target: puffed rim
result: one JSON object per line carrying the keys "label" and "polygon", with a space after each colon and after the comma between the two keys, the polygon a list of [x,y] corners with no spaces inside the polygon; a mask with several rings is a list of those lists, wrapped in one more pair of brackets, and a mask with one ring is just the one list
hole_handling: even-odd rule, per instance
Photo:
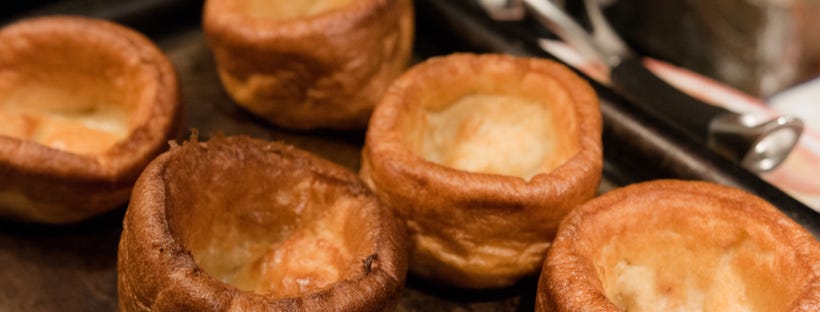
{"label": "puffed rim", "polygon": [[[498,55],[455,54],[430,59],[414,67],[397,79],[377,106],[369,124],[360,175],[382,200],[412,221],[414,215],[429,211],[445,216],[452,215],[451,210],[458,209],[483,215],[490,206],[500,219],[507,215],[525,216],[529,223],[509,229],[510,233],[522,232],[522,237],[544,232],[540,239],[534,239],[527,244],[543,244],[551,241],[561,219],[571,209],[594,196],[601,177],[603,158],[600,140],[602,124],[598,100],[594,91],[587,83],[566,67],[550,60]],[[451,75],[454,67],[461,68],[480,69],[491,64],[527,69],[528,73],[548,76],[567,93],[577,115],[579,146],[579,152],[550,172],[542,172],[527,180],[520,177],[463,171],[434,163],[414,153],[405,144],[400,122],[416,104],[405,99],[421,88],[446,88],[446,86],[430,86],[429,80],[436,81],[435,75]],[[520,274],[494,272],[486,274],[475,272],[466,280],[462,273],[441,272],[429,277],[462,287],[477,288],[510,286],[523,275],[537,272],[542,260],[531,263],[515,263],[515,268]],[[414,254],[411,250],[411,270],[415,270]],[[469,232],[476,237],[481,233]]]}
{"label": "puffed rim", "polygon": [[331,37],[337,34],[345,34],[356,28],[358,24],[379,15],[382,11],[387,9],[391,0],[376,0],[352,1],[346,5],[314,15],[291,19],[266,19],[252,18],[236,10],[225,9],[235,0],[207,0],[204,7],[203,25],[207,32],[217,40],[227,43],[232,46],[255,46],[261,42],[294,40],[298,41],[303,40],[306,36],[315,34],[317,29],[321,29],[323,35]]}
{"label": "puffed rim", "polygon": [[[70,16],[50,16],[22,20],[0,29],[0,43],[9,44],[8,37],[49,36],[55,38],[77,36],[96,44],[115,44],[123,47],[117,50],[128,58],[137,58],[142,65],[143,75],[155,77],[156,92],[149,98],[143,97],[134,113],[142,116],[142,123],[131,129],[127,137],[102,153],[93,155],[80,155],[48,147],[32,141],[0,135],[0,172],[10,172],[11,176],[19,175],[68,183],[97,186],[103,185],[109,188],[130,187],[151,159],[165,149],[167,140],[173,138],[178,132],[177,126],[182,118],[177,78],[174,68],[161,51],[146,37],[132,30],[114,23],[90,18]],[[74,47],[80,49],[93,47],[93,45]],[[101,211],[87,213],[91,216]]]}
{"label": "puffed rim", "polygon": [[198,267],[191,254],[172,234],[166,210],[166,186],[163,177],[167,162],[176,154],[185,153],[185,149],[208,149],[209,145],[235,146],[238,150],[253,153],[275,154],[279,157],[292,159],[295,166],[305,167],[324,181],[343,182],[348,191],[358,194],[367,194],[367,200],[381,204],[352,172],[302,150],[277,142],[268,142],[240,136],[213,139],[204,143],[188,142],[157,157],[146,169],[137,181],[125,219],[118,255],[118,287],[120,310],[124,310],[125,296],[129,302],[136,302],[145,311],[174,311],[185,310],[208,311],[381,311],[395,306],[398,295],[403,288],[407,265],[405,250],[404,230],[387,209],[379,209],[373,217],[378,219],[378,228],[369,229],[376,233],[374,251],[382,264],[371,269],[365,274],[357,274],[355,279],[340,280],[331,286],[299,297],[275,298],[241,290],[214,278]]}
{"label": "puffed rim", "polygon": [[597,311],[623,311],[605,296],[602,283],[597,274],[591,261],[577,250],[575,245],[584,243],[575,239],[577,232],[584,227],[584,219],[606,211],[619,203],[654,194],[665,194],[671,197],[675,194],[690,195],[689,199],[699,198],[705,201],[705,196],[722,207],[716,211],[726,219],[735,219],[745,224],[753,223],[770,227],[775,237],[781,238],[780,242],[791,246],[800,262],[807,265],[807,274],[812,276],[806,284],[801,295],[793,301],[789,311],[815,311],[820,305],[820,244],[811,234],[763,199],[740,190],[706,182],[667,180],[659,180],[635,184],[612,191],[590,201],[572,212],[563,220],[553,245],[550,249],[539,280],[536,302],[536,311],[581,311],[593,309]]}
{"label": "puffed rim", "polygon": [[[406,181],[424,181],[427,189],[435,189],[438,194],[466,203],[474,202],[478,199],[492,199],[493,203],[514,205],[524,202],[531,202],[533,198],[558,197],[580,185],[585,185],[592,178],[596,187],[599,182],[603,163],[602,148],[600,143],[602,122],[595,93],[587,83],[567,68],[555,62],[543,59],[523,59],[505,55],[491,55],[454,54],[449,56],[432,58],[412,68],[396,80],[376,108],[370,121],[366,137],[366,146],[363,153],[373,167],[368,173],[379,177],[380,189],[394,188],[411,190],[416,187]],[[569,95],[574,104],[579,125],[580,148],[578,153],[550,172],[540,172],[528,181],[518,177],[494,174],[469,172],[456,169],[434,163],[414,153],[405,146],[402,132],[397,125],[411,105],[418,105],[405,101],[406,94],[411,94],[413,89],[418,87],[417,79],[428,75],[428,71],[450,61],[467,62],[479,69],[483,63],[502,62],[524,62],[530,69],[552,77]]]}

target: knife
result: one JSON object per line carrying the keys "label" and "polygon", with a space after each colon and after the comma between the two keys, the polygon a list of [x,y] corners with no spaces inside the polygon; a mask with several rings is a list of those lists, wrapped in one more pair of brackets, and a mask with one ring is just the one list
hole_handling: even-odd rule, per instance
{"label": "knife", "polygon": [[585,10],[593,31],[588,32],[571,17],[549,0],[506,0],[494,8],[484,3],[485,9],[505,10],[524,9],[539,22],[588,59],[606,65],[609,70],[609,77],[614,89],[623,96],[655,117],[668,123],[704,144],[719,154],[736,162],[752,172],[765,172],[773,169],[783,162],[796,145],[803,130],[803,122],[797,118],[789,116],[762,119],[759,115],[736,113],[717,106],[708,104],[692,97],[672,86],[647,69],[636,55],[614,31],[605,18],[596,0],[584,0]]}

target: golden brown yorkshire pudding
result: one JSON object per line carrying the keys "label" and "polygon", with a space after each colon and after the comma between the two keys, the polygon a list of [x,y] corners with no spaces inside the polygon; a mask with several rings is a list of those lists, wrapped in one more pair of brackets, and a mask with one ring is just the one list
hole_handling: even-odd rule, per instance
{"label": "golden brown yorkshire pudding", "polygon": [[219,73],[224,87],[237,104],[272,123],[285,127],[302,129],[317,128],[364,128],[373,108],[389,85],[404,69],[411,54],[413,35],[413,9],[411,0],[324,0],[302,1],[228,0],[208,0],[205,5],[203,21],[205,33],[214,54]]}
{"label": "golden brown yorkshire pudding", "polygon": [[666,180],[639,184],[615,190],[591,201],[571,212],[563,222],[545,263],[539,284],[536,311],[816,311],[820,308],[820,244],[805,230],[762,199],[739,190],[709,183]]}
{"label": "golden brown yorkshire pudding", "polygon": [[208,143],[186,143],[160,156],[148,166],[136,184],[126,216],[119,248],[118,269],[119,304],[122,311],[376,311],[394,307],[404,283],[407,266],[404,230],[388,208],[382,206],[354,174],[332,163],[286,145],[242,137],[214,138]]}
{"label": "golden brown yorkshire pudding", "polygon": [[521,277],[538,271],[561,219],[572,208],[594,196],[602,171],[601,118],[596,95],[587,83],[563,66],[549,60],[518,58],[510,56],[458,54],[429,60],[413,68],[397,80],[374,111],[367,134],[360,175],[373,190],[407,222],[411,243],[410,267],[419,275],[467,288],[501,287],[512,284]]}
{"label": "golden brown yorkshire pudding", "polygon": [[64,223],[78,221],[114,208],[127,201],[132,186],[142,169],[167,146],[167,141],[178,133],[181,108],[176,77],[173,67],[159,49],[145,37],[129,29],[109,22],[78,17],[44,17],[19,21],[0,30],[0,215],[22,220],[50,223]]}

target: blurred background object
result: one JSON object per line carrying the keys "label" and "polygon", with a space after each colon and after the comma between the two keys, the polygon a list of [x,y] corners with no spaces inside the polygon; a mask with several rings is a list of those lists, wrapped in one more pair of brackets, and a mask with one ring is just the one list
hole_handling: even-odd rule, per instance
{"label": "blurred background object", "polygon": [[[766,97],[801,82],[806,81],[820,73],[820,38],[817,32],[820,28],[820,1],[807,0],[616,0],[607,9],[607,14],[617,30],[632,46],[645,53],[714,78],[757,97]],[[568,6],[579,5],[580,1],[566,1]]]}
{"label": "blurred background object", "polygon": [[[797,149],[777,171],[762,175],[766,179],[820,212],[820,182],[808,172],[817,172],[820,166],[820,106],[816,105],[820,89],[820,48],[820,1],[811,0],[615,0],[608,5],[606,13],[613,25],[632,47],[641,52],[710,77],[765,102],[753,105],[754,100],[740,96],[722,96],[712,88],[697,87],[690,89],[712,98],[713,103],[748,102],[738,109],[742,111],[756,110],[753,106],[783,114],[797,116],[805,121],[806,129]],[[582,1],[565,1],[569,8],[580,7]]]}

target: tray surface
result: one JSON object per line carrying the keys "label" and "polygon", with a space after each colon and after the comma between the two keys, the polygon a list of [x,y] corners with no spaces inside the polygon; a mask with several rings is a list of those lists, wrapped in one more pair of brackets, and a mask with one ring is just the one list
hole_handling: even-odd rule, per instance
{"label": "tray surface", "polygon": [[[116,256],[124,207],[85,222],[69,226],[42,226],[0,221],[0,293],[0,311],[116,311]],[[167,54],[179,74],[187,128],[197,128],[203,140],[210,134],[243,134],[262,139],[283,141],[319,155],[353,170],[358,170],[364,131],[320,131],[300,132],[281,129],[267,124],[234,105],[220,85],[211,54],[196,21],[189,18],[186,22],[176,21],[166,28],[150,26],[144,29]],[[407,288],[400,301],[398,311],[532,311],[537,277],[527,278],[511,288],[483,291],[472,291],[448,288],[409,276]],[[605,138],[606,163],[600,191],[604,192],[616,186],[657,177],[698,178],[690,172],[709,169],[699,157],[692,158],[693,167],[677,170],[664,166],[672,160],[646,162],[619,149],[620,133],[633,131],[627,126],[622,128],[623,120],[629,121],[629,113],[622,112],[605,98],[603,108],[607,124]],[[448,24],[435,23],[440,17],[430,17],[440,0],[417,1],[419,27],[416,48],[416,61],[435,55],[458,51],[506,51],[493,48],[493,44],[506,44],[512,48],[521,48],[521,43],[499,43],[480,36],[465,39],[486,42],[486,46],[458,45],[449,36],[453,34],[438,30]],[[672,146],[666,137],[661,136],[650,142],[654,149]],[[136,24],[147,24],[143,19],[131,20]],[[599,90],[603,98],[609,96],[605,91]],[[518,54],[534,54],[519,49]],[[101,1],[79,1],[97,3]]]}

